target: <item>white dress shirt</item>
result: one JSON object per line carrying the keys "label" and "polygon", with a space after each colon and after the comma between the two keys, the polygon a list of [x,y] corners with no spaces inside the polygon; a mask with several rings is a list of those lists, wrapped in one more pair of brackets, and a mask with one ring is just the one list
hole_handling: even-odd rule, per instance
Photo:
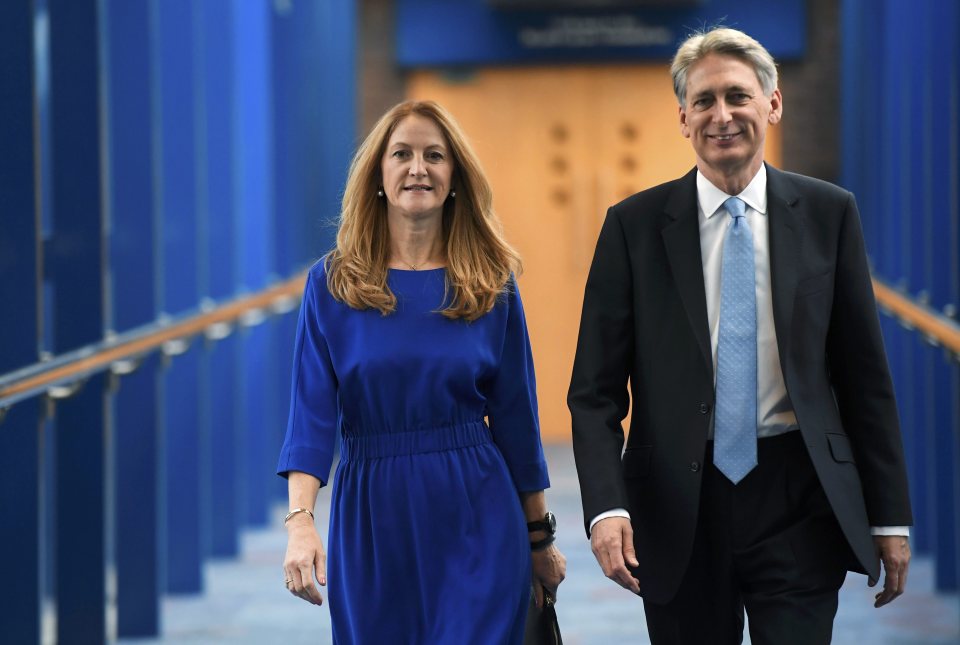
{"label": "white dress shirt", "polygon": [[[771,437],[800,429],[787,393],[779,356],[772,304],[767,206],[767,175],[765,165],[761,164],[760,169],[744,190],[737,196],[746,203],[745,217],[753,236],[756,284],[757,328],[757,438]],[[698,169],[696,177],[699,227],[703,274],[714,370],[714,385],[716,376],[721,289],[721,276],[723,245],[728,227],[732,225],[732,219],[722,205],[730,196],[712,184]],[[909,527],[872,527],[873,535],[909,535]],[[591,530],[597,522],[608,517],[630,517],[626,510],[618,508],[600,514],[591,521]],[[714,434],[712,420],[708,435]]]}
{"label": "white dress shirt", "polygon": [[[766,173],[765,166],[761,165],[760,170],[738,197],[746,203],[745,216],[753,237],[756,280],[757,358],[757,437],[764,438],[799,429],[794,411],[788,397],[781,367],[773,315],[768,232]],[[698,215],[704,283],[714,371],[714,385],[716,380],[720,314],[722,260],[724,241],[733,220],[722,205],[730,196],[715,186],[698,171],[697,179]],[[713,437],[712,423],[708,434]]]}

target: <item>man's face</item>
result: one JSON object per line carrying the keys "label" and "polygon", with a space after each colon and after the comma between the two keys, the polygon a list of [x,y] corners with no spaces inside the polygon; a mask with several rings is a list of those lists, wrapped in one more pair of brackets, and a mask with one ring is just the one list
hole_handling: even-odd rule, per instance
{"label": "man's face", "polygon": [[750,65],[733,56],[711,54],[692,65],[688,70],[685,105],[680,107],[681,134],[691,140],[698,160],[698,167],[706,176],[716,175],[728,177],[744,173],[751,177],[758,169],[763,159],[763,148],[767,126],[778,122],[782,113],[782,98],[778,88],[769,96],[764,96],[757,75]]}

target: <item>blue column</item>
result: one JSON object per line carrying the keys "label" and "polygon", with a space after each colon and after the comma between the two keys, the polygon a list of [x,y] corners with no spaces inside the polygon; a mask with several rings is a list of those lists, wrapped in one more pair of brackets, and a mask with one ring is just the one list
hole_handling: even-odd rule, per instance
{"label": "blue column", "polygon": [[[37,209],[34,178],[35,157],[33,136],[34,102],[34,31],[33,8],[30,0],[17,0],[0,4],[0,117],[0,186],[4,187],[4,214],[0,234],[0,308],[0,375],[37,361],[38,338]],[[19,582],[0,585],[0,633],[12,642],[35,643],[40,641],[40,586],[41,530],[39,490],[40,482],[39,403],[34,400],[19,403],[0,420],[0,505],[5,517],[0,526],[0,567],[5,579]]]}
{"label": "blue column", "polygon": [[[233,82],[233,4],[227,0],[210,0],[200,5],[198,50],[202,80],[197,86],[201,96],[201,161],[204,180],[201,184],[200,201],[206,214],[207,226],[204,270],[201,280],[201,290],[215,302],[235,296],[235,246],[233,165],[234,145],[232,138]],[[203,420],[210,437],[211,449],[209,453],[210,531],[208,550],[213,556],[233,556],[237,554],[240,525],[236,447],[238,442],[236,382],[236,341],[230,328],[222,328],[215,334],[224,338],[208,344],[209,370],[207,378],[209,396],[204,399]]]}
{"label": "blue column", "polygon": [[[355,93],[356,3],[351,0],[342,2],[291,3],[272,13],[272,90],[274,110],[275,188],[275,253],[277,272],[286,277],[311,264],[333,246],[341,195],[349,162],[356,144]],[[289,387],[296,316],[288,315],[276,321],[277,381],[280,385],[275,409],[271,411],[271,452],[275,455],[282,440],[289,401]],[[286,497],[285,481],[276,478],[275,494]]]}
{"label": "blue column", "polygon": [[[319,184],[306,212],[308,229],[312,234],[306,238],[310,242],[305,252],[308,259],[332,249],[336,233],[335,228],[328,225],[331,219],[335,222],[339,213],[340,200],[350,160],[358,143],[356,123],[356,93],[357,1],[352,0],[345,2],[317,2],[316,13],[312,22],[313,33],[304,36],[305,40],[312,41],[322,48],[319,56],[311,56],[310,75],[318,79],[318,95],[323,98],[323,119],[313,119],[305,113],[302,122],[318,121],[319,165],[321,171],[315,179]],[[332,102],[328,97],[338,97]]]}
{"label": "blue column", "polygon": [[[172,315],[185,314],[195,310],[199,302],[199,238],[202,231],[197,210],[197,158],[194,6],[187,0],[153,0],[155,101],[154,126],[159,134],[157,156],[157,202],[160,214],[158,286],[159,306],[162,313]],[[165,361],[160,390],[161,426],[165,479],[163,490],[166,496],[163,506],[166,590],[179,593],[194,593],[202,590],[203,527],[206,517],[201,509],[205,493],[201,480],[201,455],[206,451],[205,438],[201,432],[199,402],[205,394],[201,388],[202,347],[196,342],[181,353],[182,348],[171,349],[176,355]]]}
{"label": "blue column", "polygon": [[[111,299],[108,326],[121,333],[152,322],[156,315],[153,165],[153,148],[151,122],[150,12],[147,0],[107,0],[104,4],[104,72],[106,76],[108,125],[107,176]],[[110,403],[114,421],[115,516],[113,521],[117,585],[117,630],[119,637],[156,636],[160,630],[158,536],[159,490],[158,485],[157,360],[154,355],[128,375],[114,375],[117,383]]]}
{"label": "blue column", "polygon": [[106,625],[105,618],[106,610],[105,576],[106,512],[103,495],[106,486],[104,420],[104,398],[105,376],[101,373],[90,378],[79,394],[57,403],[55,420],[56,442],[57,487],[56,491],[57,513],[54,526],[55,546],[57,614],[57,643],[105,643]]}
{"label": "blue column", "polygon": [[237,405],[236,388],[237,343],[234,335],[219,341],[210,348],[209,401],[208,415],[211,441],[210,477],[209,486],[211,503],[210,512],[210,539],[208,551],[214,557],[235,557],[239,551],[239,533],[241,529],[240,499],[237,493],[239,475],[237,463],[239,458],[237,446],[238,425],[236,410]]}
{"label": "blue column", "polygon": [[[274,270],[274,245],[272,220],[273,160],[271,137],[272,115],[270,100],[270,74],[269,3],[263,0],[234,4],[233,72],[234,106],[235,197],[236,229],[238,235],[236,261],[238,282],[242,290],[257,290],[268,285]],[[267,520],[268,492],[273,479],[269,465],[270,427],[269,402],[276,391],[271,367],[273,342],[270,325],[259,324],[244,330],[239,339],[241,350],[237,383],[241,404],[241,412],[238,421],[243,458],[239,472],[244,524],[263,525]]]}
{"label": "blue column", "polygon": [[[44,250],[52,310],[45,312],[45,323],[50,325],[51,351],[58,354],[101,340],[104,328],[101,178],[97,0],[47,0],[50,32],[50,64],[49,127],[49,149],[51,185],[42,187],[43,198],[52,206],[52,232]],[[106,507],[103,493],[107,474],[103,376],[94,376],[71,398],[57,402],[55,424],[57,457],[55,551],[56,557],[57,632],[59,643],[93,643],[105,640]]]}
{"label": "blue column", "polygon": [[[956,3],[929,3],[922,12],[925,35],[921,39],[928,57],[924,68],[928,76],[929,107],[921,117],[931,145],[924,183],[917,189],[930,199],[930,283],[931,304],[938,309],[960,305],[960,165],[956,152],[960,147],[960,9]],[[960,394],[960,363],[945,361],[941,352],[935,351],[931,378],[935,403],[932,415],[934,485],[938,507],[936,513],[935,544],[936,586],[939,591],[956,591],[960,585],[960,450],[960,410],[957,405]]]}
{"label": "blue column", "polygon": [[0,562],[6,580],[20,580],[17,584],[0,585],[0,631],[9,642],[24,643],[40,643],[41,593],[40,563],[42,541],[39,486],[39,400],[33,399],[19,403],[9,411],[0,427],[0,508],[4,509],[5,520],[0,531],[0,541],[3,545]]}
{"label": "blue column", "polygon": [[[937,310],[960,305],[960,161],[956,152],[960,145],[960,11],[956,3],[917,3],[906,0],[884,0],[880,3],[848,0],[842,4],[844,41],[843,86],[848,89],[843,100],[844,180],[864,203],[876,203],[877,208],[864,208],[864,229],[878,275],[894,284],[903,284],[910,296],[922,295]],[[960,381],[960,364],[945,360],[940,350],[929,347],[916,333],[886,321],[884,325],[902,415],[915,517],[914,551],[934,555],[938,590],[956,590],[960,576],[960,467]]]}
{"label": "blue column", "polygon": [[283,10],[274,10],[272,18],[272,83],[273,109],[277,116],[274,126],[275,172],[275,247],[277,271],[285,276],[310,264],[333,246],[346,172],[356,144],[356,91],[355,82],[356,14],[355,1],[342,2],[289,3]]}

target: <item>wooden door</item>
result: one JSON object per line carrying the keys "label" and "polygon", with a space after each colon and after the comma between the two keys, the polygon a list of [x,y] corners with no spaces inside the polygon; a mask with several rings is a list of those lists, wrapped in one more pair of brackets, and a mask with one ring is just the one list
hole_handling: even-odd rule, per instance
{"label": "wooden door", "polygon": [[[543,440],[569,440],[571,424],[565,400],[575,351],[585,282],[597,236],[608,206],[638,191],[680,176],[694,166],[695,158],[689,141],[680,136],[678,110],[666,64],[483,69],[470,73],[415,72],[408,82],[408,98],[436,100],[450,110],[465,129],[493,186],[495,208],[505,227],[507,238],[523,256],[524,271],[519,280],[532,342],[537,375]],[[767,159],[779,166],[780,130],[772,127],[767,136]]]}

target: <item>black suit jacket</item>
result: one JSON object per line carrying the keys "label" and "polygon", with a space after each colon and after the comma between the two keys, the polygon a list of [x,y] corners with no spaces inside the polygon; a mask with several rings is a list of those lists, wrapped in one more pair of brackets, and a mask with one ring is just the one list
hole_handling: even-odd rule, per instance
{"label": "black suit jacket", "polygon": [[[701,259],[695,168],[682,178],[639,193],[610,208],[602,228],[586,286],[578,346],[568,400],[573,422],[573,441],[586,523],[603,511],[622,506],[630,511],[640,567],[636,572],[644,598],[663,604],[674,596],[691,555],[708,431],[714,405],[713,367]],[[851,193],[826,182],[767,167],[768,217],[773,313],[786,388],[819,479],[856,559],[850,567],[878,578],[879,565],[869,527],[912,525],[896,405],[881,335],[856,204]],[[630,431],[625,452],[622,425],[632,399]]]}

